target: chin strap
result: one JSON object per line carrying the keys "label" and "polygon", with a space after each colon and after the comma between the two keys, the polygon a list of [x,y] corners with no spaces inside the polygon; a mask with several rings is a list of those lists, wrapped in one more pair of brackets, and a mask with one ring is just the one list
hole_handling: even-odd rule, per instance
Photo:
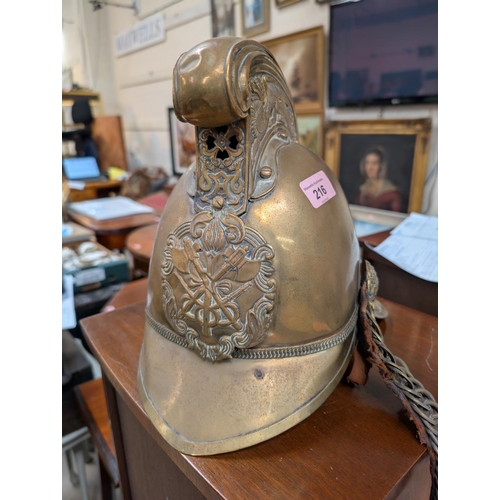
{"label": "chin strap", "polygon": [[393,355],[384,343],[383,336],[374,314],[374,302],[378,288],[378,278],[373,267],[369,262],[365,261],[366,271],[365,279],[360,292],[360,332],[354,361],[363,361],[358,364],[357,373],[353,368],[347,380],[355,384],[366,383],[369,365],[377,367],[385,383],[397,397],[408,412],[417,429],[420,442],[427,447],[430,458],[430,469],[432,480],[430,499],[437,500],[438,496],[438,406],[434,398],[423,386],[420,382],[413,377],[404,361]]}

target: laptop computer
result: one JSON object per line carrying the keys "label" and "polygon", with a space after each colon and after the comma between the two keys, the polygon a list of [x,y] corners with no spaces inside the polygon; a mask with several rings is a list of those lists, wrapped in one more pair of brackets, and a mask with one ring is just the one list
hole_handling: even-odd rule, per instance
{"label": "laptop computer", "polygon": [[84,182],[89,181],[105,181],[108,179],[101,174],[96,159],[93,157],[74,157],[72,158],[63,158],[62,163],[64,174],[67,180],[71,180]]}

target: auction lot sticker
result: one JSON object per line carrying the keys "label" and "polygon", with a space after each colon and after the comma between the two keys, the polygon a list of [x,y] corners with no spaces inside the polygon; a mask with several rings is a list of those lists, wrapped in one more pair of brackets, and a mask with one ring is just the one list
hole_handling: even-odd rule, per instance
{"label": "auction lot sticker", "polygon": [[336,195],[336,193],[330,181],[327,176],[323,171],[319,171],[298,184],[311,203],[314,208],[317,208],[321,206]]}

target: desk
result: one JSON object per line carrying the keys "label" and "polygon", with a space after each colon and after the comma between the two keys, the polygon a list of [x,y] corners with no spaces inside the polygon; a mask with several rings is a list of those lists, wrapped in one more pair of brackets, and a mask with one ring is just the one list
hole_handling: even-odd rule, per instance
{"label": "desk", "polygon": [[[84,319],[81,323],[89,346],[101,365],[116,452],[123,498],[136,500],[179,499],[297,499],[301,498],[367,500],[406,498],[428,500],[430,488],[429,460],[426,449],[417,442],[415,430],[392,393],[387,389],[377,372],[372,370],[366,387],[353,388],[341,383],[320,408],[300,424],[268,441],[243,450],[209,457],[193,457],[179,453],[166,443],[149,420],[141,405],[137,385],[137,369],[143,334],[145,301],[104,314]],[[390,314],[382,323],[386,342],[392,352],[405,360],[413,374],[437,397],[438,350],[437,318],[380,298]]]}
{"label": "desk", "polygon": [[122,181],[112,180],[108,180],[104,181],[96,181],[86,182],[83,190],[70,188],[69,199],[70,202],[76,202],[99,198],[107,197],[112,193],[116,194],[119,193],[122,183]]}
{"label": "desk", "polygon": [[370,261],[376,270],[379,280],[379,286],[378,295],[380,296],[434,316],[438,317],[438,284],[421,279],[403,270],[374,251],[366,244],[377,246],[389,236],[391,230],[387,230],[379,233],[358,238],[362,251],[364,259]]}
{"label": "desk", "polygon": [[94,231],[98,242],[109,249],[117,249],[122,250],[125,246],[126,237],[131,231],[139,227],[159,222],[159,217],[153,213],[141,214],[118,218],[99,221],[68,208],[68,213],[69,217],[79,224]]}

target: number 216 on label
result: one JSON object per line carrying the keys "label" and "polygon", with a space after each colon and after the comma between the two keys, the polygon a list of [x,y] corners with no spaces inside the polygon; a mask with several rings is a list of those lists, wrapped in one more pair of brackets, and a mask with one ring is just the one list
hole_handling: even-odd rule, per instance
{"label": "number 216 on label", "polygon": [[336,195],[335,190],[329,179],[323,171],[319,171],[298,184],[314,208],[318,208]]}

